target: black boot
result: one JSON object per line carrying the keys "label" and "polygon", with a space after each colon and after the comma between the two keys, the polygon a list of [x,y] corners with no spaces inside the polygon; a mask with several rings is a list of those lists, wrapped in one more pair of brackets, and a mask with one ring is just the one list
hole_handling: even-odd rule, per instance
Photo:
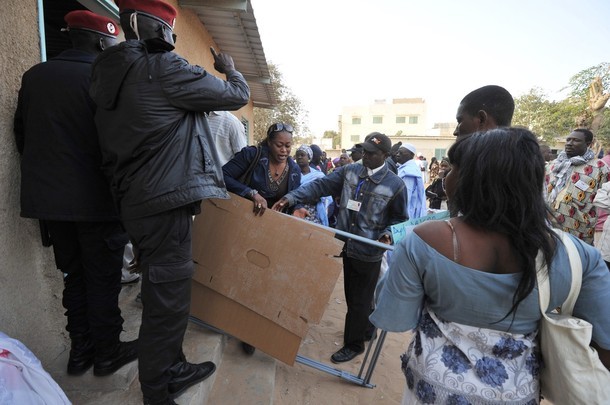
{"label": "black boot", "polygon": [[129,342],[117,342],[113,344],[98,347],[96,353],[94,360],[94,376],[106,376],[112,374],[123,366],[137,359],[137,339]]}
{"label": "black boot", "polygon": [[90,340],[88,335],[75,335],[71,337],[71,348],[67,368],[67,374],[77,376],[84,374],[93,364],[95,351],[95,346],[91,340]]}
{"label": "black boot", "polygon": [[208,377],[215,371],[216,367],[214,363],[210,361],[198,364],[194,364],[186,362],[181,362],[177,363],[170,368],[169,372],[172,377],[168,385],[168,390],[170,398],[175,398],[182,394],[186,389],[195,384],[204,380]]}

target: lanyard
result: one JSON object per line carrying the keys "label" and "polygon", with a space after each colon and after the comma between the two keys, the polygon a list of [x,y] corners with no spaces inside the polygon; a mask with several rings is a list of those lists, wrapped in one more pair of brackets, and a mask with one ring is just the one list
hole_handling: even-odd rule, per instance
{"label": "lanyard", "polygon": [[358,196],[361,188],[365,180],[366,179],[362,179],[358,184],[355,191],[354,199],[357,200],[358,200]]}

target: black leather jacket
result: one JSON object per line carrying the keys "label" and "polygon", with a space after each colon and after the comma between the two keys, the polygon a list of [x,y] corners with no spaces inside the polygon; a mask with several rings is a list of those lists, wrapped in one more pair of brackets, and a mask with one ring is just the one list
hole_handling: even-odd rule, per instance
{"label": "black leather jacket", "polygon": [[236,71],[227,72],[227,82],[207,73],[202,67],[189,64],[186,60],[153,42],[129,40],[107,50],[94,61],[90,93],[97,106],[96,120],[103,157],[103,169],[108,177],[114,195],[119,204],[121,217],[125,219],[144,217],[175,208],[206,198],[228,198],[218,158],[204,112],[215,110],[235,110],[247,104],[250,96],[248,85],[242,75]]}

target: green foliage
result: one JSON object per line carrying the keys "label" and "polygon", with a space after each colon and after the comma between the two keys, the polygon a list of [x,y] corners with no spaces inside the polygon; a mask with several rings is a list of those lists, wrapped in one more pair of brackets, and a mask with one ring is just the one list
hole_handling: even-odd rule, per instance
{"label": "green foliage", "polygon": [[533,88],[527,93],[515,99],[515,112],[512,123],[513,125],[527,127],[545,141],[553,144],[555,138],[563,138],[573,129],[577,127],[593,128],[597,140],[603,144],[610,145],[610,113],[607,106],[600,112],[602,116],[599,120],[599,127],[594,128],[594,113],[589,105],[590,97],[589,88],[595,77],[601,77],[604,93],[610,92],[610,63],[605,62],[584,70],[570,78],[569,83],[563,90],[569,89],[569,96],[562,100],[556,101],[550,100],[545,92],[539,88]]}
{"label": "green foliage", "polygon": [[312,138],[307,127],[308,112],[304,110],[300,99],[294,95],[291,89],[284,84],[282,75],[277,66],[270,62],[268,65],[275,98],[277,101],[277,105],[274,109],[254,108],[254,116],[253,135],[255,144],[265,139],[267,130],[272,123],[283,122],[292,125],[294,129],[293,138],[294,143],[310,143]]}
{"label": "green foliage", "polygon": [[547,96],[541,88],[533,88],[527,93],[515,99],[515,112],[513,118],[512,124],[516,126],[522,126],[527,128],[534,132],[537,136],[548,142],[553,143],[553,139],[557,137],[562,137],[568,134],[571,129],[577,126],[576,118],[585,106],[581,101],[573,99],[566,99],[558,102],[549,100]]}
{"label": "green foliage", "polygon": [[588,96],[588,89],[594,77],[601,77],[603,86],[606,90],[610,89],[610,62],[604,62],[594,66],[583,70],[570,78],[569,83],[570,84],[563,89],[570,89],[570,97],[587,98]]}
{"label": "green foliage", "polygon": [[332,148],[335,149],[341,142],[341,134],[335,131],[329,130],[328,130],[324,132],[323,138],[331,138],[332,140]]}

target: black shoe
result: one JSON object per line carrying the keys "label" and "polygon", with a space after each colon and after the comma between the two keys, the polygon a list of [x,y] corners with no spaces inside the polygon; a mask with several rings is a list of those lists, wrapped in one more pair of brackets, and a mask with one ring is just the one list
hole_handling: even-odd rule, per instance
{"label": "black shoe", "polygon": [[72,339],[71,346],[67,368],[67,373],[70,375],[78,376],[83,374],[94,364],[95,346],[89,338],[76,338]]}
{"label": "black shoe", "polygon": [[180,362],[171,367],[169,371],[172,377],[168,385],[168,390],[170,398],[173,399],[179,396],[187,389],[191,386],[204,380],[210,376],[215,371],[216,367],[213,362],[208,361],[198,364],[194,364],[186,362]]}
{"label": "black shoe", "polygon": [[362,353],[363,353],[364,350],[359,351],[355,351],[348,347],[345,346],[331,356],[331,361],[336,364],[337,363],[341,363],[349,361],[353,359],[358,355]]}
{"label": "black shoe", "polygon": [[255,352],[255,347],[245,342],[242,342],[241,345],[244,352],[249,355],[253,355]]}
{"label": "black shoe", "polygon": [[112,374],[123,366],[137,359],[137,339],[129,342],[119,342],[111,346],[99,349],[94,359],[94,376],[106,376]]}
{"label": "black shoe", "polygon": [[164,401],[160,401],[148,400],[145,398],[144,399],[144,405],[178,405],[172,399],[168,399]]}

